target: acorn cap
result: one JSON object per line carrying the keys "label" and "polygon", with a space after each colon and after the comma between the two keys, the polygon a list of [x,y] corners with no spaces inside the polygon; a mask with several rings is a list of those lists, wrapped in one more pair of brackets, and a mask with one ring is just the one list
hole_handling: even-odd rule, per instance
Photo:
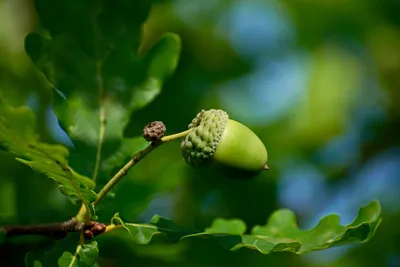
{"label": "acorn cap", "polygon": [[267,151],[264,145],[257,135],[244,125],[229,118],[228,114],[222,110],[211,109],[207,111],[203,110],[197,115],[189,126],[192,130],[181,143],[181,152],[187,164],[193,167],[198,168],[206,167],[214,164],[235,170],[249,172],[259,172],[264,169],[268,169],[266,164],[268,159]]}
{"label": "acorn cap", "polygon": [[224,130],[229,118],[227,113],[222,110],[211,109],[207,111],[203,110],[195,117],[189,125],[189,129],[193,129],[185,138],[181,143],[181,152],[187,164],[197,168],[205,167],[211,164],[211,160],[216,150]]}

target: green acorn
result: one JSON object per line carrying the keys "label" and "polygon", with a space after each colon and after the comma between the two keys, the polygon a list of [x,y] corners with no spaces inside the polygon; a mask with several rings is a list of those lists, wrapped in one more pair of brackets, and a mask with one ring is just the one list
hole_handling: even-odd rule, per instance
{"label": "green acorn", "polygon": [[213,166],[221,167],[226,170],[230,170],[232,174],[250,174],[250,176],[257,174],[263,170],[269,169],[267,165],[268,155],[267,150],[262,142],[256,134],[243,124],[229,118],[228,114],[222,110],[211,109],[206,111],[202,110],[192,121],[188,127],[192,130],[181,143],[181,153],[187,163],[195,168],[201,168]]}

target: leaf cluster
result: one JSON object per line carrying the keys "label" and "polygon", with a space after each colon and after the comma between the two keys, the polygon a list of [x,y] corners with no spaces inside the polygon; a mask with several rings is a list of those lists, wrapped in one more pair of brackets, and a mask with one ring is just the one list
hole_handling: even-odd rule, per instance
{"label": "leaf cluster", "polygon": [[[149,144],[141,136],[125,137],[124,131],[133,113],[146,108],[158,95],[177,67],[181,50],[181,39],[176,33],[163,33],[155,44],[147,47],[142,29],[151,8],[151,1],[133,1],[115,0],[94,1],[64,0],[58,1],[34,0],[41,24],[39,31],[27,35],[25,41],[26,52],[39,71],[45,76],[54,93],[53,106],[62,129],[68,134],[73,146],[46,143],[41,141],[36,132],[36,123],[32,110],[26,107],[12,107],[0,98],[0,148],[16,155],[18,161],[54,180],[62,193],[68,197],[76,206],[85,205],[93,220],[99,212],[102,219],[101,208],[93,205],[98,197],[98,193],[118,169],[135,153],[145,148]],[[267,224],[249,229],[242,220],[217,218],[203,231],[183,229],[171,221],[156,215],[146,225],[125,220],[117,213],[112,217],[105,234],[127,232],[135,244],[150,244],[156,235],[164,235],[170,242],[199,238],[212,239],[229,250],[246,248],[258,251],[263,254],[286,251],[301,254],[347,244],[363,243],[371,239],[381,221],[381,207],[377,201],[373,201],[368,205],[361,208],[355,220],[347,225],[340,225],[340,218],[336,215],[327,215],[311,230],[298,229],[295,213],[286,209],[276,210],[269,218]],[[76,251],[64,251],[58,258],[58,266],[97,266],[99,250],[96,241],[88,244],[79,243]],[[33,266],[41,266],[40,260],[33,259]],[[0,232],[0,241],[4,242],[4,232]]]}

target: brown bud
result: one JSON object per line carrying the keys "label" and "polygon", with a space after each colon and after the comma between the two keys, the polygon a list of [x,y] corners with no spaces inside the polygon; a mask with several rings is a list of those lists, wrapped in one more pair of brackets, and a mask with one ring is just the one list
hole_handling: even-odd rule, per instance
{"label": "brown bud", "polygon": [[90,230],[86,230],[83,232],[85,239],[92,239],[94,236],[93,232]]}
{"label": "brown bud", "polygon": [[155,141],[161,139],[164,135],[166,131],[166,128],[162,121],[153,121],[146,125],[143,130],[143,137],[148,141]]}
{"label": "brown bud", "polygon": [[106,227],[106,225],[102,223],[96,223],[92,229],[92,231],[94,234],[95,235],[101,234],[101,233],[105,231]]}
{"label": "brown bud", "polygon": [[85,229],[89,229],[93,227],[93,225],[94,227],[97,222],[93,221],[91,221],[86,224],[85,225]]}

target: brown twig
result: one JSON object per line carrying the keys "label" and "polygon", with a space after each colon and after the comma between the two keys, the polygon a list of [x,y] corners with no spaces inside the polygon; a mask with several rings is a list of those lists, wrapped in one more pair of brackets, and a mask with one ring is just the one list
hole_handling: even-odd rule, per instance
{"label": "brown twig", "polygon": [[80,222],[77,222],[75,218],[62,222],[45,224],[33,225],[13,225],[0,227],[6,232],[6,238],[17,236],[28,235],[41,235],[50,236],[59,239],[64,238],[68,232],[81,232],[84,228],[84,224]]}
{"label": "brown twig", "polygon": [[66,237],[68,233],[75,232],[83,232],[84,237],[87,239],[91,239],[95,236],[104,232],[106,228],[106,225],[98,222],[92,221],[88,224],[85,225],[83,222],[79,222],[74,218],[67,221],[55,223],[32,225],[14,225],[4,226],[0,227],[0,231],[6,231],[6,238],[18,236],[31,235],[40,235],[52,237],[57,239],[61,239]]}

